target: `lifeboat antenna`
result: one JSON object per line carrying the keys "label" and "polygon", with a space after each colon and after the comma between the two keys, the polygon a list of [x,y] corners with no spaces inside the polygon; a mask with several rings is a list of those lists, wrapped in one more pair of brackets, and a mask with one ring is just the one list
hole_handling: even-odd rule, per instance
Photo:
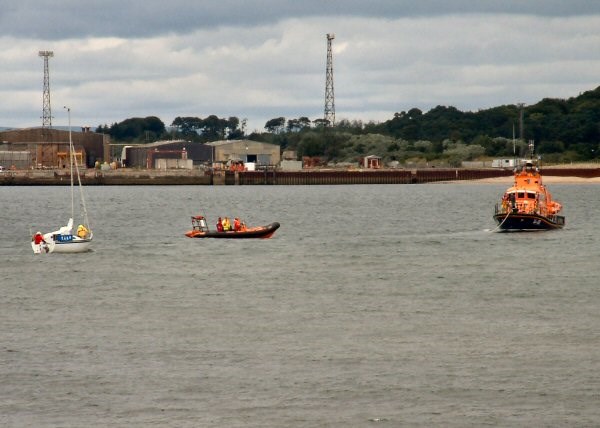
{"label": "lifeboat antenna", "polygon": [[532,159],[533,161],[534,155],[534,140],[529,140],[529,145],[528,143],[530,154],[530,159]]}
{"label": "lifeboat antenna", "polygon": [[[525,142],[524,137],[524,108],[525,104],[521,102],[517,104],[519,115],[519,143],[520,145]],[[513,153],[515,160],[515,165],[517,164],[516,147],[516,142],[514,138],[514,122],[513,125]],[[520,146],[520,151],[519,156],[521,157],[524,155],[522,146]],[[517,162],[522,164],[522,159]]]}

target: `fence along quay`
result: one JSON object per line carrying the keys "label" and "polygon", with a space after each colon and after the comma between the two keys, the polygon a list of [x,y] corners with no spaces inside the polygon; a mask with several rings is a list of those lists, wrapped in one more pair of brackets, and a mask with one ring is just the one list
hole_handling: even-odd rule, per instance
{"label": "fence along quay", "polygon": [[[228,177],[225,184],[254,185],[322,185],[345,184],[416,184],[447,181],[463,181],[502,177],[511,177],[513,173],[512,169],[493,169],[487,168],[483,169],[461,168],[426,168],[408,170],[400,169],[378,170],[348,170],[344,171],[334,170],[282,171],[271,170],[239,172],[237,176]],[[600,177],[600,168],[544,168],[544,176],[571,176],[585,178]]]}
{"label": "fence along quay", "polygon": [[241,185],[263,185],[267,184],[282,185],[325,185],[348,184],[411,184],[458,180],[471,180],[512,175],[511,171],[495,170],[488,170],[438,169],[432,168],[419,170],[393,170],[357,171],[353,170],[343,171],[334,171],[318,170],[287,172],[277,171],[256,171],[240,172],[236,182]]}

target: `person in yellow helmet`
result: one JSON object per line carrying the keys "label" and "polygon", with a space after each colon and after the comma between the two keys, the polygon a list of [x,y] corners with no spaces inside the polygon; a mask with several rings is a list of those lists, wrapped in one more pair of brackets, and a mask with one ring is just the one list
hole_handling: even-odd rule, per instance
{"label": "person in yellow helmet", "polygon": [[84,226],[80,224],[77,229],[77,236],[83,239],[85,239],[88,235],[89,232],[87,228]]}
{"label": "person in yellow helmet", "polygon": [[223,221],[223,230],[225,231],[229,231],[231,230],[231,226],[230,219],[227,217],[225,217]]}

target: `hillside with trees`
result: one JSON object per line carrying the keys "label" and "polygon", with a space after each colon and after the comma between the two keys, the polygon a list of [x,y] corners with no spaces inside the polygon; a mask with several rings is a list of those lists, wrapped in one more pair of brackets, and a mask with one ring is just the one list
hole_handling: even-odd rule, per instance
{"label": "hillside with trees", "polygon": [[321,117],[311,121],[308,117],[291,118],[277,117],[265,122],[264,132],[245,135],[245,120],[240,121],[237,117],[222,118],[212,115],[205,117],[178,117],[172,122],[168,131],[164,123],[156,117],[126,119],[122,122],[98,127],[97,131],[110,134],[113,142],[141,143],[174,138],[198,142],[245,138],[280,145],[282,149],[295,150],[299,156],[319,157],[328,162],[354,162],[366,155],[379,155],[385,163],[392,162],[457,166],[463,161],[491,158],[519,156],[525,154],[527,141],[534,140],[537,152],[548,162],[586,161],[597,158],[600,147],[600,87],[568,99],[546,98],[533,105],[523,107],[523,139],[519,140],[521,107],[517,105],[506,105],[473,112],[464,112],[450,106],[438,106],[426,112],[414,108],[394,114],[389,120],[379,123],[343,120],[330,127]]}

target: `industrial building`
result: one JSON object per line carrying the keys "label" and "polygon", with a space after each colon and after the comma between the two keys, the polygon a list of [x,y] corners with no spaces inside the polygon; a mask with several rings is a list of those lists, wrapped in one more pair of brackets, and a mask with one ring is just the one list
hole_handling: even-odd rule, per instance
{"label": "industrial building", "polygon": [[164,169],[178,168],[187,169],[210,163],[212,159],[212,147],[199,143],[194,143],[182,140],[169,140],[167,141],[159,141],[147,144],[133,145],[128,145],[124,146],[122,151],[121,162],[123,166],[133,168]]}
{"label": "industrial building", "polygon": [[219,164],[226,164],[232,161],[236,162],[253,163],[260,166],[269,166],[278,165],[281,159],[280,147],[276,145],[248,140],[227,140],[212,142],[204,144],[180,140],[169,140],[140,145],[128,145],[123,147],[121,161],[124,166],[134,168],[162,169],[167,168],[191,168],[203,165],[212,166]]}
{"label": "industrial building", "polygon": [[259,166],[278,166],[281,160],[281,149],[279,145],[253,141],[249,140],[225,140],[206,143],[214,148],[214,162],[241,161],[245,163],[254,163]]}
{"label": "industrial building", "polygon": [[[69,164],[69,131],[51,128],[39,127],[35,128],[15,129],[0,131],[0,164],[6,168],[22,169],[41,168],[66,168]],[[77,131],[71,130],[71,136],[74,147],[74,155],[78,165],[92,168],[97,162],[101,163],[110,161],[110,139],[108,135],[92,132],[87,128],[77,128]]]}

